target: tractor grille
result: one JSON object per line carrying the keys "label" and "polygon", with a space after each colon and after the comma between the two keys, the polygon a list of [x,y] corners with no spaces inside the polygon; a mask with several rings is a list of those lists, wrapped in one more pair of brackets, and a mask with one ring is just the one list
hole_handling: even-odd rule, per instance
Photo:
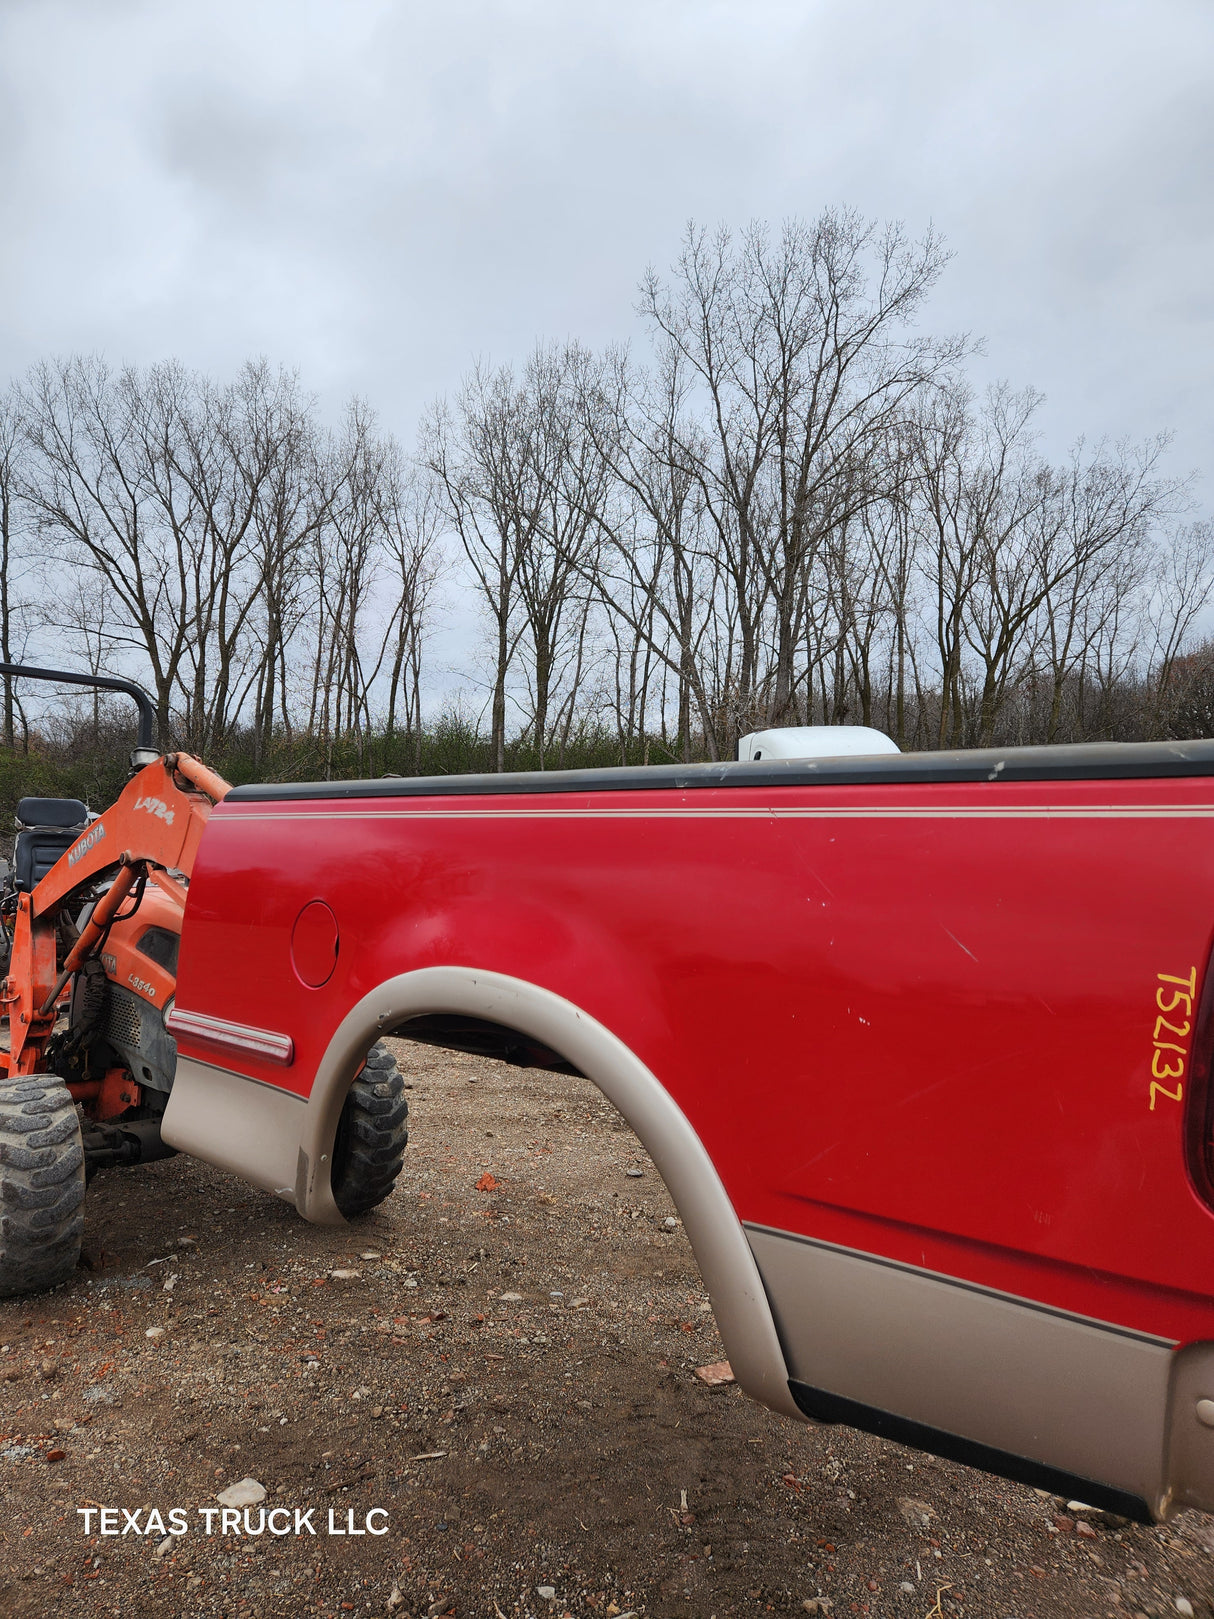
{"label": "tractor grille", "polygon": [[105,1029],[105,1036],[112,1043],[130,1048],[138,1048],[141,1043],[141,1021],[139,1004],[126,994],[116,995],[111,992],[108,1001]]}

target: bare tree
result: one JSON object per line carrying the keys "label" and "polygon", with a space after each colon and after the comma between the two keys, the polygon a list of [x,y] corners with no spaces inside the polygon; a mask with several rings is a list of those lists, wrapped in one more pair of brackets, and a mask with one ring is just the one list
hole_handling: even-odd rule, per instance
{"label": "bare tree", "polygon": [[[695,464],[686,451],[707,454],[688,410],[688,369],[674,345],[664,344],[652,374],[634,367],[624,352],[614,354],[593,387],[583,387],[581,408],[586,434],[612,481],[608,488],[597,483],[584,497],[584,509],[595,518],[599,535],[591,578],[598,597],[613,623],[617,645],[628,644],[631,668],[644,667],[647,677],[643,693],[631,692],[630,705],[649,708],[648,678],[655,664],[673,678],[676,692],[674,748],[686,759],[692,758],[694,728],[698,728],[714,758],[718,756],[720,719],[734,685],[729,628],[731,603],[723,590],[722,565],[707,530]],[[658,715],[664,727],[665,703],[658,703]],[[637,647],[646,650],[638,665]]]}
{"label": "bare tree", "polygon": [[1073,687],[1080,705],[1077,722],[1080,735],[1085,728],[1082,707],[1084,689],[1095,672],[1098,686],[1128,679],[1141,645],[1141,617],[1151,611],[1143,591],[1157,566],[1157,528],[1184,495],[1182,486],[1157,475],[1164,441],[1157,440],[1141,446],[1100,444],[1090,456],[1081,440],[1066,465],[1051,474],[1052,492],[1038,536],[1041,550],[1034,563],[1038,578],[1039,654],[1049,671],[1050,700],[1044,740],[1054,742],[1060,735],[1065,690]]}
{"label": "bare tree", "polygon": [[106,606],[116,645],[140,652],[151,675],[161,741],[169,739],[176,672],[193,627],[193,604],[186,598],[191,572],[178,525],[162,525],[147,457],[146,404],[137,374],[129,369],[115,377],[101,360],[79,357],[35,367],[21,396],[36,457],[26,488],[43,536],[62,547],[66,563],[93,569],[105,586]]}
{"label": "bare tree", "polygon": [[518,592],[525,624],[528,655],[526,673],[532,699],[527,722],[542,769],[556,727],[566,737],[586,663],[586,642],[590,596],[583,583],[593,568],[608,475],[579,405],[595,386],[599,367],[586,350],[572,344],[563,349],[537,348],[527,361],[518,392],[518,411],[529,421],[527,478],[519,480],[529,505],[519,520],[518,533],[526,538],[519,555]]}
{"label": "bare tree", "polygon": [[[814,613],[815,574],[829,537],[881,494],[869,475],[881,462],[881,443],[913,398],[956,363],[967,348],[964,340],[934,340],[914,333],[911,326],[947,258],[934,234],[912,243],[896,225],[882,231],[850,211],[826,211],[812,225],[790,222],[773,243],[766,229],[753,225],[736,246],[728,232],[689,231],[669,289],[652,271],[642,287],[642,312],[687,363],[705,404],[704,449],[686,445],[733,589],[739,639],[737,681],[742,692],[759,694],[769,724],[794,718],[798,679],[807,680],[823,649],[811,643],[822,618]],[[769,664],[763,659],[766,614],[771,616]]]}
{"label": "bare tree", "polygon": [[440,544],[442,517],[434,482],[406,464],[394,443],[381,471],[378,508],[386,573],[392,581],[394,597],[388,613],[379,662],[388,669],[387,738],[393,739],[401,722],[413,747],[415,767],[420,768],[423,725],[422,704],[422,662],[443,559]]}
{"label": "bare tree", "polygon": [[385,653],[374,632],[377,586],[383,565],[381,496],[385,467],[399,455],[393,442],[376,435],[374,414],[357,399],[349,406],[342,432],[333,439],[321,465],[323,518],[312,528],[310,570],[314,591],[312,682],[309,728],[324,748],[326,775],[331,771],[334,742],[341,737],[354,737],[361,757],[371,722],[371,689]]}
{"label": "bare tree", "polygon": [[1182,649],[1214,592],[1214,527],[1204,520],[1176,527],[1156,556],[1150,582],[1149,612],[1153,635],[1151,666],[1153,680],[1152,727],[1158,726],[1165,701],[1172,696],[1173,677]]}
{"label": "bare tree", "polygon": [[541,523],[535,464],[537,449],[531,412],[508,367],[492,373],[479,366],[463,384],[453,409],[444,402],[435,404],[422,428],[422,461],[436,479],[448,519],[459,539],[481,601],[490,618],[494,637],[491,682],[491,745],[494,770],[503,771],[506,734],[507,684],[522,628],[519,573]]}
{"label": "bare tree", "polygon": [[251,629],[257,645],[256,672],[251,696],[254,758],[260,762],[278,725],[289,740],[294,730],[293,708],[299,676],[297,651],[314,604],[309,588],[309,550],[315,534],[325,521],[328,509],[328,491],[321,471],[322,455],[318,431],[309,405],[298,409],[278,439],[279,453],[263,483],[254,514],[257,583]]}
{"label": "bare tree", "polygon": [[990,391],[981,409],[975,412],[969,389],[959,381],[926,397],[914,417],[915,519],[920,532],[919,559],[932,598],[933,632],[939,683],[939,714],[934,745],[958,747],[965,741],[967,724],[971,721],[964,658],[971,638],[972,616],[988,573],[997,571],[1001,544],[1015,534],[1025,508],[1022,470],[1031,418],[1038,402],[1031,390],[1017,396],[1006,390]]}
{"label": "bare tree", "polygon": [[[6,662],[13,662],[25,636],[15,637],[14,630],[26,605],[17,598],[16,590],[22,575],[29,565],[28,536],[25,531],[22,491],[24,473],[23,456],[26,446],[25,421],[19,396],[11,388],[0,396],[0,657]],[[10,750],[15,747],[18,706],[11,676],[3,678],[3,745]]]}

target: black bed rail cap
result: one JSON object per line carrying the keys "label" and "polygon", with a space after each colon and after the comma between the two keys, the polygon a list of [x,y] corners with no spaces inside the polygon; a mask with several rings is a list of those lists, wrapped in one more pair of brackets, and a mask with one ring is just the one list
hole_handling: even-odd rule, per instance
{"label": "black bed rail cap", "polygon": [[711,788],[769,788],[787,786],[1131,779],[1214,775],[1214,738],[1189,741],[1116,744],[1098,743],[812,759],[658,765],[576,770],[257,784],[234,787],[224,802],[576,793]]}

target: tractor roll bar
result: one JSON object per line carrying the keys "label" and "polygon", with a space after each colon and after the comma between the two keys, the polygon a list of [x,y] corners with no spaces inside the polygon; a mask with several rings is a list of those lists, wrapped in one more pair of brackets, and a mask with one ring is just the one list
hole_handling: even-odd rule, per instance
{"label": "tractor roll bar", "polygon": [[0,661],[0,676],[19,676],[58,683],[65,683],[124,693],[134,699],[139,711],[139,724],[137,749],[156,756],[159,752],[155,743],[155,712],[149,694],[137,684],[119,677],[111,677],[48,669]]}

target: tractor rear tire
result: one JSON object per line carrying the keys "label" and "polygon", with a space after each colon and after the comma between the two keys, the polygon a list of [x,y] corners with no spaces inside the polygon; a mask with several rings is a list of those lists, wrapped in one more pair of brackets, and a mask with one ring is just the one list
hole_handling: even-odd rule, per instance
{"label": "tractor rear tire", "polygon": [[404,1082],[394,1058],[384,1045],[376,1043],[371,1049],[343,1104],[334,1146],[331,1185],[337,1208],[348,1218],[366,1213],[389,1197],[401,1168],[408,1137],[408,1105],[404,1093]]}
{"label": "tractor rear tire", "polygon": [[69,1279],[78,1265],[82,1238],[85,1166],[81,1129],[76,1106],[63,1080],[52,1074],[37,1073],[0,1081],[0,1297],[47,1290]]}

